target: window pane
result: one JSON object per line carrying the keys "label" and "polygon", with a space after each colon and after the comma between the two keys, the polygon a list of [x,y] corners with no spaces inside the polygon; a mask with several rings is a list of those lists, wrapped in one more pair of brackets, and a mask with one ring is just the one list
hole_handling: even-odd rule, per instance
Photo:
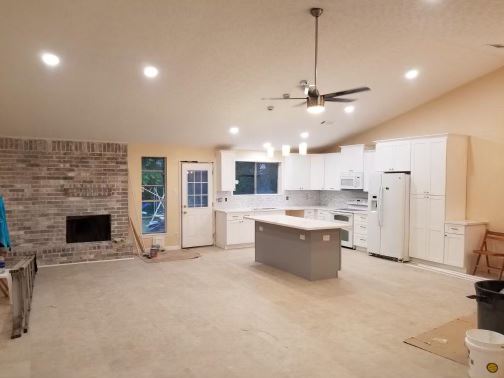
{"label": "window pane", "polygon": [[194,196],[194,207],[200,207],[201,205],[201,196]]}
{"label": "window pane", "polygon": [[202,184],[200,183],[196,183],[194,184],[195,186],[195,194],[201,194],[201,188]]}
{"label": "window pane", "polygon": [[188,196],[188,207],[192,208],[193,206],[194,208],[194,197],[195,196],[192,195]]}
{"label": "window pane", "polygon": [[164,196],[164,186],[143,186],[142,189],[142,200],[150,200],[161,201]]}
{"label": "window pane", "polygon": [[195,182],[201,182],[201,171],[199,170],[197,171],[195,171]]}
{"label": "window pane", "polygon": [[202,170],[202,176],[201,181],[204,182],[208,182],[208,171],[204,170],[203,172]]}
{"label": "window pane", "polygon": [[142,170],[156,170],[165,172],[164,171],[164,158],[163,158],[142,157]]}
{"label": "window pane", "polygon": [[234,194],[254,194],[255,190],[254,186],[255,162],[235,162],[236,173],[236,177],[237,183],[235,189]]}
{"label": "window pane", "polygon": [[142,202],[142,233],[159,233],[165,232],[165,210],[163,202]]}
{"label": "window pane", "polygon": [[276,194],[278,191],[278,163],[257,163],[257,194]]}
{"label": "window pane", "polygon": [[188,180],[186,181],[190,182],[194,182],[195,181],[194,172],[195,171],[188,171],[187,176],[188,174]]}
{"label": "window pane", "polygon": [[208,185],[207,183],[203,183],[201,189],[202,194],[207,195],[208,193]]}
{"label": "window pane", "polygon": [[208,197],[207,195],[203,195],[201,198],[201,206],[204,207],[208,207]]}
{"label": "window pane", "polygon": [[165,180],[166,176],[165,167],[166,163],[165,158],[151,157],[142,157],[142,233],[162,233],[166,232],[165,210],[166,198],[166,184]]}
{"label": "window pane", "polygon": [[142,175],[142,185],[164,185],[164,173],[160,172],[143,172]]}
{"label": "window pane", "polygon": [[194,186],[195,188],[195,184],[193,183],[188,183],[188,193],[189,195],[193,195],[195,191]]}

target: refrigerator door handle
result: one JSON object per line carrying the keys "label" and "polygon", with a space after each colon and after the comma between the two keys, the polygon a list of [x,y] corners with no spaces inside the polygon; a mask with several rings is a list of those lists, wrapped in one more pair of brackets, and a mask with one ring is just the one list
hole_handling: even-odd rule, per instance
{"label": "refrigerator door handle", "polygon": [[383,209],[383,188],[381,185],[379,190],[378,197],[378,223],[380,227],[383,225],[382,221],[383,221],[382,217]]}

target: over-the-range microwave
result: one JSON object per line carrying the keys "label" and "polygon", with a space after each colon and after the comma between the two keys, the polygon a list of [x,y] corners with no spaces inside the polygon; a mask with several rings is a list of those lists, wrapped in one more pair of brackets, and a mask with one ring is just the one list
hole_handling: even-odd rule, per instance
{"label": "over-the-range microwave", "polygon": [[362,172],[345,172],[340,175],[340,185],[341,189],[363,189],[363,176],[364,176]]}

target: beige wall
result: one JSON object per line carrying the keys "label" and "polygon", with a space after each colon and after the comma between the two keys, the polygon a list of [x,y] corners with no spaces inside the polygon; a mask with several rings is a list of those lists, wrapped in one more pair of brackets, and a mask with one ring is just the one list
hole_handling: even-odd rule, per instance
{"label": "beige wall", "polygon": [[467,209],[467,219],[484,219],[490,221],[490,228],[504,232],[504,67],[495,71],[396,118],[338,143],[340,145],[359,143],[370,143],[374,140],[441,133],[449,133],[469,135],[469,154],[467,188],[468,192]]}
{"label": "beige wall", "polygon": [[[165,247],[180,246],[180,161],[187,161],[215,162],[215,154],[213,149],[203,148],[187,148],[167,145],[147,144],[128,144],[128,151],[129,183],[130,186],[129,195],[129,211],[137,232],[141,233],[141,157],[165,157],[167,164],[167,231],[165,235]],[[151,246],[152,238],[144,235],[143,237],[146,247]]]}

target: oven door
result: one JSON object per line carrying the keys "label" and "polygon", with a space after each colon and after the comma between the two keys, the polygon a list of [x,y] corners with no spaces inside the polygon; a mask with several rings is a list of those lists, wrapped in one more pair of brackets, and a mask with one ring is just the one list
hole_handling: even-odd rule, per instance
{"label": "oven door", "polygon": [[353,248],[353,234],[352,230],[353,220],[353,214],[349,213],[334,213],[331,218],[335,221],[349,222],[350,226],[341,229],[340,232],[341,246],[349,248]]}

